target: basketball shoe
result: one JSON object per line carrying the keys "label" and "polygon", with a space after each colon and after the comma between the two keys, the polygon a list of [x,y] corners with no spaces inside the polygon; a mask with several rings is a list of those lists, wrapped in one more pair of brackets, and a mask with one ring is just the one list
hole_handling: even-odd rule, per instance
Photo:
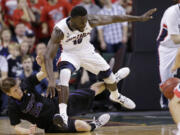
{"label": "basketball shoe", "polygon": [[91,123],[95,124],[96,129],[101,127],[108,123],[108,122],[110,119],[110,115],[106,113],[107,114],[103,114],[98,117],[98,119],[94,119],[96,118],[94,117],[92,122]]}
{"label": "basketball shoe", "polygon": [[59,113],[58,113],[54,115],[53,119],[53,123],[60,128],[66,130],[68,129],[68,126],[64,121],[62,117]]}
{"label": "basketball shoe", "polygon": [[[119,93],[116,93],[119,95],[115,96],[111,93],[110,96],[110,100],[111,100],[115,102],[119,103],[124,107],[128,109],[134,109],[136,106],[134,102],[129,98],[128,98],[125,96]],[[117,83],[121,80],[125,78],[129,75],[130,71],[131,70],[127,67],[126,67],[119,69],[117,72],[116,74],[115,72],[116,82]]]}
{"label": "basketball shoe", "polygon": [[119,69],[115,74],[116,79],[116,83],[117,83],[121,80],[125,78],[129,75],[130,71],[131,70],[127,67],[126,67]]}

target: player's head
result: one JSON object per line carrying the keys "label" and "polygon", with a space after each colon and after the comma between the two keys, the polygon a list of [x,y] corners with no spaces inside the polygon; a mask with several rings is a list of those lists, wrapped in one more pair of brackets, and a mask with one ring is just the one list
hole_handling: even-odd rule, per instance
{"label": "player's head", "polygon": [[3,92],[9,96],[10,96],[16,99],[21,99],[21,98],[23,95],[23,93],[19,85],[19,82],[13,78],[9,77],[7,78],[2,80],[1,83],[1,87],[0,88]]}
{"label": "player's head", "polygon": [[71,17],[71,23],[73,27],[74,28],[80,31],[81,32],[83,32],[86,25],[88,19],[87,16],[87,10],[83,7],[81,6],[77,6],[73,8],[70,15]]}

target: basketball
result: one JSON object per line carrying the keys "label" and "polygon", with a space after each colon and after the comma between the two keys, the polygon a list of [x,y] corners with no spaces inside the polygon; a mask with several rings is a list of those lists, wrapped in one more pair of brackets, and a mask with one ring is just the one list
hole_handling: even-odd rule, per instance
{"label": "basketball", "polygon": [[167,80],[160,86],[162,92],[166,98],[171,99],[172,99],[174,95],[173,91],[175,87],[176,87],[179,82],[180,84],[180,79],[178,78],[171,78]]}

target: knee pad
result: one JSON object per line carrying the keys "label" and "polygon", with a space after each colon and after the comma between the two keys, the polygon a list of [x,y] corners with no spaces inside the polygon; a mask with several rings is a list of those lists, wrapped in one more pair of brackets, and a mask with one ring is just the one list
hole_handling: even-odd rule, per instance
{"label": "knee pad", "polygon": [[59,85],[65,86],[69,86],[69,82],[71,75],[71,70],[67,68],[63,68],[65,69],[60,70]]}
{"label": "knee pad", "polygon": [[109,69],[105,71],[100,71],[98,75],[99,79],[103,79],[108,78],[111,74],[112,73],[111,69]]}
{"label": "knee pad", "polygon": [[77,69],[74,67],[74,65],[67,61],[62,61],[59,63],[57,63],[57,66],[59,71],[63,69],[67,69],[66,68],[70,69],[72,73]]}
{"label": "knee pad", "polygon": [[111,72],[110,76],[107,78],[103,79],[106,84],[112,84],[116,82],[116,79],[114,73]]}

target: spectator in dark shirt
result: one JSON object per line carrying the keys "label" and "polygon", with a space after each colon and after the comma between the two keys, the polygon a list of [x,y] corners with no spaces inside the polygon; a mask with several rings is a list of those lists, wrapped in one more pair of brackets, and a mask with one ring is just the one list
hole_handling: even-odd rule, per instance
{"label": "spectator in dark shirt", "polygon": [[[19,77],[20,80],[23,81],[27,78],[32,75],[34,75],[38,72],[34,71],[33,70],[33,61],[31,56],[27,55],[26,55],[22,57],[22,60],[23,72]],[[46,79],[44,79],[40,81],[40,84],[36,85],[35,89],[39,94],[46,95],[43,93],[45,93],[47,88],[48,82]]]}
{"label": "spectator in dark shirt", "polygon": [[10,44],[8,47],[8,49],[10,53],[11,54],[7,57],[8,63],[8,77],[15,77],[15,78],[19,76],[23,71],[21,62],[20,51],[20,45],[15,43],[14,44]]}

